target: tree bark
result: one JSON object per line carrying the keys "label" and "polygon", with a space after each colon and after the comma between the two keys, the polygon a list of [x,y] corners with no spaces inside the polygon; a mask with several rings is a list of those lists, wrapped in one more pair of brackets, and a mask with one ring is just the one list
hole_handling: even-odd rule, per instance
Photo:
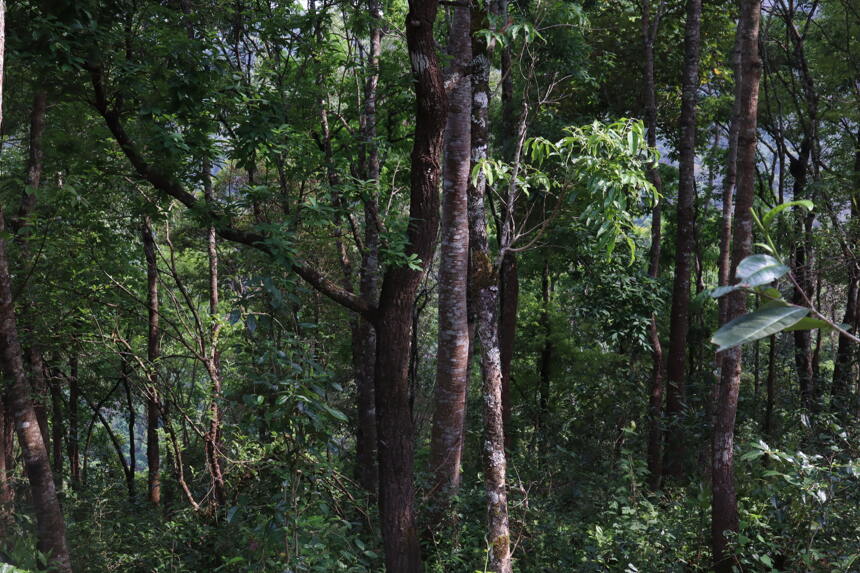
{"label": "tree bark", "polygon": [[67,455],[69,459],[70,477],[72,488],[75,489],[79,488],[81,479],[80,465],[78,416],[79,412],[78,406],[79,400],[78,361],[77,355],[73,353],[69,359],[70,374],[69,377],[69,396],[68,415],[69,423],[68,434]]}
{"label": "tree bark", "polygon": [[[364,248],[359,279],[361,296],[371,308],[377,306],[379,295],[379,235],[378,190],[380,167],[378,147],[376,143],[377,129],[377,116],[376,105],[382,37],[381,10],[379,0],[367,0],[371,24],[368,61],[369,71],[365,86],[365,97],[363,115],[363,134],[364,177],[373,187],[372,194],[364,201]],[[378,487],[376,414],[375,408],[374,371],[376,356],[376,334],[372,322],[362,317],[358,317],[357,339],[353,344],[354,372],[356,382],[358,419],[356,441],[356,474],[358,482],[369,492],[375,495]]]}
{"label": "tree bark", "polygon": [[466,399],[468,388],[469,340],[467,305],[467,281],[469,253],[468,195],[471,143],[471,93],[470,68],[471,64],[470,9],[466,6],[453,7],[448,49],[451,61],[448,73],[448,113],[444,144],[443,188],[439,277],[437,367],[430,449],[430,467],[433,477],[431,488],[431,529],[435,529],[459,488]]}
{"label": "tree bark", "polygon": [[161,504],[160,449],[158,431],[160,420],[160,407],[158,393],[158,361],[160,357],[160,338],[158,284],[158,270],[155,237],[150,218],[146,217],[143,224],[143,242],[147,271],[148,340],[147,345],[148,371],[148,383],[146,388],[147,400],[146,408],[147,414],[147,452],[148,474],[148,498],[151,504]]}
{"label": "tree bark", "polygon": [[[37,528],[37,548],[49,557],[49,564],[62,573],[71,572],[71,564],[65,534],[65,523],[55,487],[47,450],[38,426],[38,422],[31,397],[31,389],[25,374],[22,349],[18,337],[10,274],[6,248],[4,214],[0,207],[0,363],[7,380],[8,396],[14,416],[16,432],[21,445],[25,469],[30,484]],[[4,8],[0,5],[0,14]]]}
{"label": "tree bark", "polygon": [[52,433],[52,469],[55,479],[55,486],[58,492],[62,491],[63,485],[63,444],[66,433],[64,425],[63,412],[63,402],[62,391],[60,385],[60,377],[56,375],[52,371],[49,382],[52,406],[52,421],[51,425]]}
{"label": "tree bark", "polygon": [[[512,567],[507,502],[503,380],[499,334],[499,281],[497,270],[492,261],[487,232],[487,218],[484,203],[487,182],[482,172],[469,187],[468,202],[470,265],[470,286],[480,348],[484,410],[484,441],[482,450],[488,522],[489,570],[499,573],[511,573]],[[472,39],[473,54],[471,112],[471,161],[473,166],[488,156],[489,132],[489,105],[491,94],[489,85],[490,61],[493,45],[488,46],[485,39],[476,34]],[[485,10],[475,7],[472,10],[472,29],[485,28],[487,19]]]}
{"label": "tree bark", "polygon": [[699,86],[699,69],[701,0],[688,0],[685,31],[679,150],[679,179],[675,268],[670,321],[670,335],[667,368],[667,399],[666,410],[669,423],[667,434],[664,469],[669,476],[677,479],[684,476],[684,456],[685,452],[682,422],[686,399],[685,378],[687,342],[689,327],[689,309],[692,260],[694,250],[696,126],[697,93]]}
{"label": "tree bark", "polygon": [[[217,241],[215,227],[210,225],[207,231],[207,251],[209,267],[209,318],[210,322],[209,345],[205,366],[211,382],[211,396],[209,408],[209,427],[205,437],[205,449],[212,485],[215,505],[219,507],[226,503],[226,491],[221,460],[222,436],[222,414],[220,404],[222,392],[222,383],[219,345],[220,323],[218,317],[218,306],[219,298]],[[203,164],[204,198],[207,204],[213,204],[214,196],[210,172],[210,164],[207,159]]]}
{"label": "tree bark", "polygon": [[[663,351],[656,319],[656,314],[652,314],[649,329],[649,339],[652,349],[652,370],[649,397],[649,416],[647,458],[649,473],[649,484],[653,490],[659,488],[662,477],[662,453],[663,433],[662,422],[664,383]],[[660,14],[652,16],[650,0],[643,0],[642,5],[643,72],[646,128],[646,138],[649,146],[656,147],[657,107],[654,71],[654,47],[656,40]],[[651,245],[649,255],[649,276],[655,280],[659,277],[660,269],[662,218],[662,200],[658,200],[652,211],[651,234]],[[654,166],[649,171],[648,175],[658,194],[662,195],[662,181],[658,167]]]}
{"label": "tree bark", "polygon": [[377,354],[375,377],[380,490],[379,500],[386,568],[389,573],[420,573],[423,567],[415,522],[413,471],[414,455],[414,433],[408,379],[408,367],[411,341],[410,330],[416,292],[431,260],[439,221],[439,200],[438,193],[439,163],[447,111],[447,104],[442,75],[438,65],[433,28],[438,8],[438,0],[411,0],[406,20],[406,35],[416,94],[416,122],[411,160],[409,225],[407,233],[407,256],[414,255],[421,261],[421,271],[399,266],[388,270],[383,278],[379,306],[375,319],[377,338]]}
{"label": "tree bark", "polygon": [[[752,221],[751,210],[755,194],[758,98],[761,67],[758,47],[761,7],[761,0],[743,0],[738,32],[742,35],[741,48],[741,76],[742,88],[739,93],[741,119],[738,138],[736,209],[733,236],[732,277],[739,262],[752,253]],[[737,504],[733,470],[734,432],[742,365],[741,349],[737,347],[723,352],[719,392],[716,406],[713,442],[712,477],[713,496],[712,503],[712,551],[716,573],[730,573],[735,562],[726,537],[726,532],[736,532],[738,528]],[[746,294],[736,291],[728,295],[727,321],[746,313]]]}

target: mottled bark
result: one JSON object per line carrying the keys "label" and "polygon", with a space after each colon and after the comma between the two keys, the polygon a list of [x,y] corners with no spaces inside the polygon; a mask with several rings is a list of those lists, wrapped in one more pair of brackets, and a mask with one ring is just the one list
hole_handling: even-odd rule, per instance
{"label": "mottled bark", "polygon": [[[758,47],[761,7],[761,0],[743,0],[738,32],[742,35],[741,46],[741,76],[742,88],[739,93],[741,119],[738,138],[736,209],[733,234],[732,277],[739,262],[752,253],[752,221],[751,210],[755,194],[758,98],[761,67]],[[723,352],[721,376],[714,421],[712,472],[712,552],[715,570],[719,573],[730,573],[735,562],[725,533],[738,530],[738,512],[733,470],[734,432],[742,365],[740,346]],[[729,294],[726,319],[730,320],[746,312],[746,294],[736,291]]]}
{"label": "mottled bark", "polygon": [[444,143],[443,186],[440,259],[438,286],[438,334],[436,379],[430,448],[431,490],[431,529],[436,527],[459,488],[466,398],[468,387],[469,341],[467,307],[467,278],[469,254],[468,198],[471,142],[471,92],[470,69],[471,63],[470,10],[466,5],[452,8],[453,15],[449,33],[450,68],[446,71],[448,88],[448,112]]}
{"label": "mottled bark", "polygon": [[[487,218],[484,202],[487,183],[482,173],[473,184],[469,185],[468,205],[470,261],[470,290],[472,294],[481,361],[484,428],[482,450],[488,521],[489,570],[500,573],[511,573],[512,567],[507,502],[505,436],[502,382],[503,378],[499,337],[499,280],[492,260],[487,233]],[[484,38],[476,35],[472,39],[473,52],[471,112],[471,159],[473,166],[488,156],[490,91],[489,82],[491,46],[487,46]],[[486,14],[478,8],[473,8],[473,29],[486,24]]]}
{"label": "mottled bark", "polygon": [[[40,551],[49,556],[49,563],[59,572],[71,572],[71,566],[65,533],[65,525],[49,462],[49,456],[39,428],[31,396],[31,389],[24,370],[23,352],[18,337],[10,274],[6,248],[4,214],[0,208],[0,365],[7,380],[7,394],[14,417],[15,429],[21,446],[25,469],[30,485],[33,505],[36,516],[37,546]],[[3,9],[0,5],[0,15]]]}
{"label": "mottled bark", "polygon": [[685,28],[684,55],[679,147],[679,177],[675,269],[670,320],[670,332],[667,365],[667,397],[666,410],[668,422],[664,467],[666,473],[675,478],[681,478],[684,474],[684,456],[685,452],[682,422],[686,398],[686,373],[687,339],[690,319],[689,312],[691,269],[693,264],[695,207],[696,112],[699,83],[699,71],[701,0],[688,0]]}
{"label": "mottled bark", "polygon": [[146,410],[147,414],[147,452],[148,474],[148,500],[154,504],[159,504],[161,500],[160,450],[158,431],[160,420],[160,412],[157,369],[160,356],[160,343],[161,337],[159,319],[158,274],[157,257],[154,233],[150,219],[146,217],[143,224],[143,242],[147,271],[148,336],[147,341],[148,374]]}

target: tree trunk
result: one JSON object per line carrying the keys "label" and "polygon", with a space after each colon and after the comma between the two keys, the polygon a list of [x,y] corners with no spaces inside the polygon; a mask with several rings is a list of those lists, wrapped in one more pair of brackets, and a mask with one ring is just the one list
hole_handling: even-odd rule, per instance
{"label": "tree trunk", "polygon": [[770,335],[769,340],[768,369],[766,384],[766,405],[764,422],[763,427],[763,433],[768,442],[773,437],[773,413],[775,401],[776,365],[776,361],[777,339],[776,335]]}
{"label": "tree trunk", "polygon": [[122,362],[121,367],[121,377],[125,392],[129,418],[128,419],[128,439],[129,455],[128,459],[129,481],[129,495],[131,499],[135,498],[136,451],[135,427],[136,423],[136,414],[134,406],[131,384],[129,378],[129,367],[124,357],[121,357]]}
{"label": "tree trunk", "polygon": [[62,491],[63,483],[63,445],[65,434],[66,434],[63,419],[63,402],[62,391],[60,385],[60,377],[51,373],[49,383],[52,406],[52,422],[51,426],[52,432],[52,469],[55,479],[55,486],[58,492]]}
{"label": "tree trunk", "polygon": [[[662,477],[662,449],[663,437],[662,418],[664,387],[663,351],[656,320],[656,314],[652,314],[649,329],[649,339],[652,349],[652,370],[649,397],[649,417],[647,459],[649,474],[649,485],[654,489],[659,488]],[[654,73],[654,49],[659,23],[659,14],[652,19],[650,0],[642,0],[642,29],[644,60],[643,72],[646,128],[647,127],[646,139],[649,146],[656,147],[657,112],[656,92]],[[659,278],[660,268],[662,217],[662,205],[659,199],[652,211],[651,234],[651,245],[649,255],[649,276],[654,279]],[[649,178],[658,193],[662,195],[662,181],[658,167],[649,168]]]}
{"label": "tree trunk", "polygon": [[[222,457],[222,414],[220,406],[222,391],[222,383],[219,345],[220,324],[218,317],[219,290],[218,285],[218,261],[216,231],[213,225],[207,230],[207,251],[209,267],[209,310],[210,330],[209,347],[205,365],[212,385],[209,409],[209,427],[205,437],[205,449],[212,485],[215,505],[219,507],[226,503],[226,492],[221,461]],[[213,204],[214,198],[210,171],[211,165],[207,159],[203,164],[204,197],[207,204]]]}
{"label": "tree trunk", "polygon": [[78,371],[78,358],[76,354],[72,354],[69,360],[70,367],[69,386],[69,398],[68,413],[69,423],[68,434],[67,455],[69,459],[70,477],[72,488],[77,489],[80,485],[81,478],[80,467],[78,417],[79,390]]}
{"label": "tree trunk", "polygon": [[[477,336],[481,351],[482,393],[484,400],[484,432],[483,459],[488,521],[487,537],[490,548],[489,570],[499,573],[510,573],[512,569],[510,550],[507,501],[505,435],[501,354],[499,344],[499,279],[491,258],[487,233],[487,220],[484,202],[487,180],[481,172],[474,184],[469,185],[468,206],[470,253],[470,289],[475,306],[474,313],[477,326]],[[471,112],[471,160],[473,166],[488,156],[489,128],[489,104],[491,93],[489,86],[490,62],[492,47],[487,45],[485,38],[475,35],[472,39],[473,56]],[[472,11],[474,29],[487,28],[487,17],[485,11],[475,7]]]}
{"label": "tree trunk", "polygon": [[399,266],[388,270],[383,278],[379,307],[376,313],[377,353],[375,376],[380,491],[379,500],[386,568],[389,573],[420,573],[423,568],[415,521],[413,472],[414,452],[414,429],[410,404],[408,369],[411,342],[410,331],[416,292],[431,260],[439,221],[439,203],[438,190],[439,166],[447,109],[443,78],[438,65],[433,29],[438,7],[438,0],[411,0],[406,20],[406,35],[416,94],[416,122],[411,160],[409,225],[407,233],[407,256],[414,255],[421,261],[421,271]]}
{"label": "tree trunk", "polygon": [[[758,47],[761,6],[760,0],[743,0],[738,33],[742,34],[741,53],[741,78],[742,88],[739,93],[741,120],[738,137],[736,209],[733,236],[732,277],[739,262],[752,253],[752,221],[751,210],[755,194],[758,98],[761,64]],[[716,407],[713,443],[712,477],[713,483],[712,518],[712,551],[716,573],[730,573],[734,562],[726,536],[726,532],[736,532],[738,528],[737,504],[733,473],[734,431],[742,364],[740,346],[723,352],[720,385]],[[728,294],[727,321],[746,313],[746,296],[741,290]]]}
{"label": "tree trunk", "polygon": [[[382,15],[378,0],[368,0],[368,9],[371,20],[370,40],[368,60],[369,72],[365,86],[365,96],[363,116],[363,134],[364,178],[374,186],[373,192],[364,205],[364,251],[360,273],[360,295],[371,306],[376,306],[379,298],[379,260],[378,189],[380,166],[378,147],[376,143],[377,121],[376,104],[382,34],[381,21]],[[354,370],[357,394],[356,477],[365,490],[375,495],[378,487],[376,417],[374,391],[374,368],[376,357],[376,334],[372,323],[363,317],[358,317],[357,340],[353,343]]]}
{"label": "tree trunk", "polygon": [[538,415],[536,428],[540,454],[546,454],[550,436],[546,427],[549,411],[551,384],[551,372],[554,355],[554,347],[553,343],[549,309],[551,303],[552,287],[548,258],[544,258],[542,274],[542,306],[540,318],[540,326],[543,332],[543,346],[541,350],[539,365],[540,381],[538,391]]}
{"label": "tree trunk", "polygon": [[160,408],[158,394],[158,361],[160,357],[160,338],[158,286],[158,270],[155,237],[150,218],[145,217],[143,227],[143,243],[147,269],[148,340],[147,351],[149,372],[146,391],[147,397],[147,452],[148,474],[148,500],[154,504],[161,504],[160,450],[158,431],[160,419],[159,414]]}
{"label": "tree trunk", "polygon": [[665,455],[665,471],[672,478],[681,478],[684,474],[684,441],[683,430],[680,426],[685,408],[685,376],[692,259],[694,250],[696,127],[697,92],[699,87],[699,68],[701,0],[688,0],[685,32],[679,150],[679,181],[675,268],[670,321],[670,334],[667,369],[667,401],[666,410],[669,423]]}
{"label": "tree trunk", "polygon": [[433,475],[431,489],[431,529],[435,529],[459,488],[466,399],[468,388],[469,340],[467,305],[467,280],[469,253],[468,197],[471,143],[470,135],[471,97],[470,67],[471,63],[470,10],[466,5],[453,7],[448,49],[451,61],[447,75],[450,86],[448,93],[448,112],[444,146],[443,188],[439,277],[437,367],[430,449],[430,468]]}
{"label": "tree trunk", "polygon": [[[49,563],[59,572],[71,572],[71,564],[66,540],[64,520],[50,467],[48,453],[39,428],[31,396],[31,389],[25,374],[22,349],[18,337],[10,274],[6,248],[4,214],[0,208],[0,362],[7,381],[8,394],[14,416],[16,432],[21,445],[25,469],[31,488],[33,505],[36,515],[38,550],[49,556]],[[0,6],[0,14],[4,8]]]}

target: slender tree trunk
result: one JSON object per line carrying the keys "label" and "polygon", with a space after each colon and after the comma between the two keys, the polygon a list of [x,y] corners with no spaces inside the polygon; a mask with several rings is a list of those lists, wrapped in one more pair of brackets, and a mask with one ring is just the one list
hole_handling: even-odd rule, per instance
{"label": "slender tree trunk", "polygon": [[689,310],[691,269],[694,248],[696,128],[697,93],[699,86],[699,68],[701,0],[688,0],[685,32],[679,150],[679,182],[675,269],[670,322],[670,334],[667,371],[667,401],[666,410],[669,420],[665,456],[665,472],[674,478],[681,478],[684,474],[684,441],[683,430],[680,426],[685,406],[685,375]]}
{"label": "slender tree trunk", "polygon": [[[206,358],[206,368],[212,385],[209,409],[209,427],[205,437],[205,448],[211,479],[215,504],[220,507],[226,503],[226,492],[221,461],[222,457],[222,414],[220,405],[222,393],[222,383],[219,345],[220,323],[218,316],[219,288],[218,283],[218,261],[216,231],[213,225],[207,230],[207,251],[209,267],[209,300],[210,334],[208,354]],[[203,164],[204,197],[207,204],[213,204],[214,198],[210,171],[210,164],[207,159]]]}
{"label": "slender tree trunk", "polygon": [[[739,262],[752,253],[752,221],[751,210],[755,194],[758,98],[761,67],[758,47],[761,6],[760,0],[743,0],[739,30],[742,35],[741,52],[741,120],[738,139],[736,210],[733,235],[732,276]],[[720,385],[715,415],[712,475],[713,485],[712,518],[712,552],[717,573],[730,573],[734,562],[726,536],[726,532],[736,532],[738,528],[737,504],[733,473],[734,431],[742,364],[740,346],[723,352]],[[746,295],[737,291],[728,295],[727,321],[746,313]]]}
{"label": "slender tree trunk", "polygon": [[775,401],[776,365],[776,361],[777,339],[776,335],[772,335],[769,339],[768,370],[766,384],[766,405],[764,422],[763,427],[763,433],[766,439],[770,440],[773,435],[773,413]]}
{"label": "slender tree trunk", "polygon": [[63,483],[63,444],[66,433],[64,425],[63,414],[63,402],[62,391],[60,385],[60,377],[56,375],[52,371],[49,382],[52,406],[52,422],[51,426],[52,432],[52,470],[55,480],[55,486],[58,492],[62,491]]}
{"label": "slender tree trunk", "polygon": [[[649,417],[647,459],[650,486],[654,489],[659,488],[662,477],[662,447],[663,437],[662,418],[664,387],[663,351],[656,319],[656,314],[652,314],[649,329],[649,340],[652,350],[652,370],[649,397]],[[642,0],[642,30],[644,61],[643,72],[646,128],[647,127],[646,139],[649,146],[656,147],[657,112],[656,92],[654,73],[654,50],[659,22],[659,14],[652,16],[650,0]],[[662,218],[661,199],[652,209],[651,244],[649,255],[649,276],[654,279],[659,278],[660,268]],[[662,181],[658,167],[654,166],[649,171],[649,178],[658,193],[662,195]]]}
{"label": "slender tree trunk", "polygon": [[451,61],[447,74],[449,83],[447,124],[444,145],[443,186],[439,280],[437,367],[430,449],[430,464],[433,480],[431,487],[432,509],[431,529],[438,525],[451,499],[459,490],[466,396],[468,389],[469,339],[467,307],[467,279],[469,252],[468,195],[471,142],[470,138],[471,98],[470,67],[471,63],[470,10],[467,6],[453,7],[448,49]]}
{"label": "slender tree trunk", "polygon": [[[516,253],[503,250],[499,276],[500,286],[499,339],[502,376],[502,403],[505,432],[506,448],[510,449],[513,435],[511,424],[512,401],[510,388],[512,374],[511,369],[516,333],[519,290],[519,279]],[[513,159],[518,134],[516,124],[514,95],[512,49],[507,41],[501,48],[501,92],[502,114],[501,122],[502,132],[502,155],[507,160]],[[508,22],[508,0],[499,0],[491,3],[497,22]],[[515,205],[506,206],[506,209],[514,209]],[[505,221],[507,216],[503,214]]]}
{"label": "slender tree trunk", "polygon": [[538,397],[538,410],[537,427],[539,450],[540,454],[546,454],[550,437],[546,424],[549,417],[549,410],[551,386],[551,373],[554,356],[554,349],[549,309],[551,303],[552,287],[548,258],[544,258],[542,274],[542,306],[540,318],[540,323],[544,340],[539,363],[539,373],[540,379]]}
{"label": "slender tree trunk", "polygon": [[147,349],[149,371],[147,389],[147,452],[148,474],[148,500],[155,505],[161,503],[160,449],[158,431],[160,419],[159,415],[160,409],[158,393],[158,361],[160,357],[160,341],[161,337],[159,321],[158,272],[155,236],[150,219],[145,217],[143,227],[143,243],[147,269],[148,340]]}
{"label": "slender tree trunk", "polygon": [[72,354],[69,360],[70,367],[69,384],[69,398],[68,413],[69,423],[68,434],[67,455],[69,459],[70,477],[72,488],[77,489],[80,485],[81,478],[80,467],[78,417],[79,390],[78,371],[78,358],[76,354]]}
{"label": "slender tree trunk", "polygon": [[[507,503],[505,433],[502,382],[503,378],[499,340],[499,280],[491,256],[487,234],[487,218],[484,203],[487,181],[481,172],[473,184],[469,185],[468,207],[470,250],[470,285],[480,349],[484,404],[484,440],[482,449],[488,521],[487,537],[490,548],[489,570],[499,573],[510,573],[512,569]],[[491,94],[489,86],[490,61],[493,45],[488,46],[485,38],[475,34],[472,39],[473,52],[471,114],[471,160],[473,166],[488,156],[489,132],[489,105]],[[486,11],[474,6],[472,12],[472,28],[479,29],[488,27]]]}
{"label": "slender tree trunk", "polygon": [[416,292],[431,259],[439,221],[438,177],[443,135],[446,120],[447,104],[442,75],[438,65],[433,28],[438,8],[438,0],[411,0],[406,20],[406,35],[416,94],[416,124],[411,160],[409,225],[407,233],[407,255],[416,255],[421,262],[421,271],[399,266],[388,270],[383,278],[379,307],[375,315],[377,338],[377,353],[375,379],[380,490],[379,500],[386,568],[389,573],[420,573],[423,568],[415,520],[413,470],[414,458],[414,434],[408,378],[408,368],[411,342],[410,331]]}
{"label": "slender tree trunk", "polygon": [[129,375],[129,366],[125,359],[121,357],[122,362],[121,367],[121,377],[125,392],[128,411],[128,438],[129,456],[128,460],[129,486],[129,495],[133,500],[135,496],[136,452],[136,440],[135,436],[136,414],[134,406],[133,397]]}
{"label": "slender tree trunk", "polygon": [[[36,515],[38,549],[49,557],[50,564],[59,572],[71,572],[71,566],[65,533],[65,525],[49,462],[48,452],[38,426],[38,422],[31,397],[31,389],[25,374],[22,349],[18,337],[10,274],[6,248],[4,214],[0,208],[0,363],[7,380],[8,395],[14,415],[16,432],[21,445],[26,473],[30,483],[34,508]],[[0,15],[4,11],[0,5]]]}

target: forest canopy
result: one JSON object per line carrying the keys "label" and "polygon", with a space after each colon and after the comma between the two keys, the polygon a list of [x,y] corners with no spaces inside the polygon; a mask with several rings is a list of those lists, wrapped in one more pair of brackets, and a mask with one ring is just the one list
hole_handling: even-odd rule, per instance
{"label": "forest canopy", "polygon": [[110,572],[471,572],[857,571],[860,566],[860,5],[857,0],[229,0],[0,0],[0,571]]}

